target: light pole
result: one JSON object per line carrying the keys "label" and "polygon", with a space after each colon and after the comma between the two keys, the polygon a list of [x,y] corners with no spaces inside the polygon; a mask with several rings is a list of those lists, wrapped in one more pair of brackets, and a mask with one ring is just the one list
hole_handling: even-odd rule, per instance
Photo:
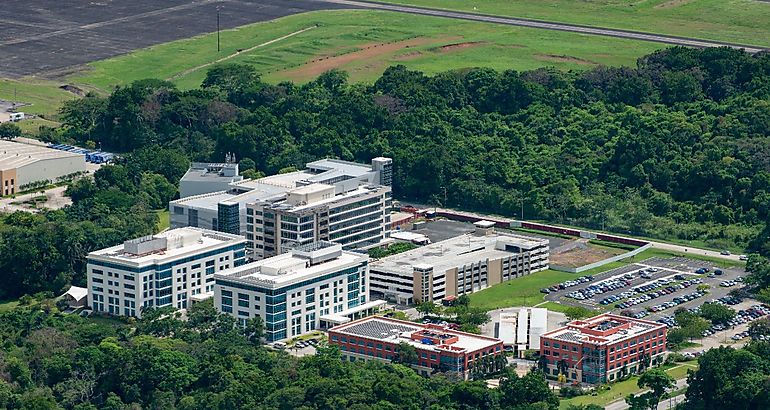
{"label": "light pole", "polygon": [[220,52],[220,14],[221,6],[217,6],[217,52]]}

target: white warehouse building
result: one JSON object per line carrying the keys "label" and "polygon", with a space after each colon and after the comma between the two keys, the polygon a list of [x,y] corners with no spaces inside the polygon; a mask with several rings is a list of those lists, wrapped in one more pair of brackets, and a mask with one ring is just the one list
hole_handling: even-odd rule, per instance
{"label": "white warehouse building", "polygon": [[219,311],[232,315],[242,324],[248,319],[259,316],[264,320],[266,341],[271,342],[293,338],[323,327],[325,318],[332,325],[365,315],[377,310],[384,302],[369,302],[369,271],[367,255],[343,250],[341,245],[328,242],[315,242],[297,248],[287,253],[226,270],[215,275],[214,304]]}
{"label": "white warehouse building", "polygon": [[245,260],[245,240],[242,236],[189,227],[167,231],[163,233],[127,241],[120,245],[89,253],[87,260],[87,279],[91,305],[94,311],[114,315],[141,317],[141,309],[145,307],[161,307],[172,306],[179,309],[186,309],[191,303],[211,297],[213,293],[215,273],[243,264]]}
{"label": "white warehouse building", "polygon": [[61,177],[86,171],[86,163],[84,154],[75,153],[47,148],[48,147],[0,140],[0,196],[11,195],[20,192],[29,184],[42,181],[49,181],[54,182]]}

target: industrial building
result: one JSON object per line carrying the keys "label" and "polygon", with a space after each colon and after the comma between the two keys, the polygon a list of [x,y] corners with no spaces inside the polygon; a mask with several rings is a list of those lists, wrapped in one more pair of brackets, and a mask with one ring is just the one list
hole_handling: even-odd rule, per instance
{"label": "industrial building", "polygon": [[279,254],[295,246],[318,240],[329,240],[341,243],[348,248],[364,247],[387,238],[391,200],[392,162],[389,158],[374,158],[371,165],[328,159],[308,163],[305,170],[270,176],[254,180],[246,180],[230,183],[228,189],[179,199],[169,204],[171,227],[195,226],[246,236],[249,241],[247,248],[249,259],[259,259]]}
{"label": "industrial building", "polygon": [[343,360],[356,361],[378,360],[388,362],[393,361],[396,357],[398,344],[407,343],[417,350],[418,360],[414,367],[424,376],[428,376],[435,372],[449,372],[458,374],[462,378],[467,378],[474,364],[478,362],[494,362],[489,359],[503,354],[503,343],[498,339],[459,331],[435,324],[422,324],[382,317],[372,316],[330,328],[328,332],[329,344],[338,346]]}
{"label": "industrial building", "polygon": [[548,320],[548,313],[547,309],[541,308],[522,308],[517,311],[501,313],[499,319],[495,324],[497,337],[501,339],[506,347],[510,347],[519,357],[523,357],[526,350],[540,350],[540,337],[547,332]]}
{"label": "industrial building", "polygon": [[0,195],[12,195],[24,190],[26,186],[42,181],[55,181],[59,178],[77,173],[86,171],[84,154],[80,154],[56,150],[41,146],[0,140]]}
{"label": "industrial building", "polygon": [[547,375],[557,376],[562,373],[567,380],[592,384],[612,382],[628,374],[636,373],[656,362],[662,363],[666,350],[667,328],[664,324],[612,314],[603,314],[589,319],[570,321],[566,326],[542,335],[540,353],[545,363]]}
{"label": "industrial building", "polygon": [[440,301],[449,296],[457,296],[478,291],[487,287],[549,268],[549,240],[528,237],[495,231],[491,222],[480,221],[475,223],[476,231],[398,254],[380,259],[371,264],[372,283],[371,288],[372,294],[403,304],[412,304],[428,301]]}
{"label": "industrial building", "polygon": [[[271,342],[294,338],[321,328],[327,319],[334,324],[375,312],[384,302],[369,302],[369,272],[367,255],[343,250],[341,245],[328,242],[314,242],[296,248],[286,253],[219,272],[215,275],[214,304],[219,311],[232,315],[242,324],[247,320],[259,316],[264,320],[266,341]],[[339,316],[350,316],[345,319]]]}
{"label": "industrial building", "polygon": [[127,241],[120,245],[89,253],[87,259],[87,279],[91,305],[94,311],[116,315],[141,317],[141,309],[145,307],[162,307],[171,306],[181,309],[187,308],[191,303],[211,297],[213,293],[215,273],[245,263],[245,239],[240,236],[196,228],[186,227]]}
{"label": "industrial building", "polygon": [[239,175],[239,168],[237,163],[228,162],[224,163],[207,163],[193,162],[185,175],[181,178],[179,188],[180,198],[184,198],[208,193],[229,190],[230,184],[242,181],[243,177]]}

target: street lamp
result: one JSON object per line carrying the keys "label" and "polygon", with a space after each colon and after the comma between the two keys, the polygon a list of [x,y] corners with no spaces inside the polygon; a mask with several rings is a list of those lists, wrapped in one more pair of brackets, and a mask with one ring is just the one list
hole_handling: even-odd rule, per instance
{"label": "street lamp", "polygon": [[220,52],[220,11],[223,6],[222,7],[221,5],[216,7],[217,13],[217,52]]}

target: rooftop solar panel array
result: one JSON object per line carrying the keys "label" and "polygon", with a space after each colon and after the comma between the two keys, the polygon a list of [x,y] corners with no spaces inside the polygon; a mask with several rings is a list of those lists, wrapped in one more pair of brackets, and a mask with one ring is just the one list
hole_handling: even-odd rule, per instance
{"label": "rooftop solar panel array", "polygon": [[407,332],[419,330],[419,327],[399,324],[376,320],[370,320],[350,326],[342,330],[346,333],[377,339],[383,339],[403,332]]}

